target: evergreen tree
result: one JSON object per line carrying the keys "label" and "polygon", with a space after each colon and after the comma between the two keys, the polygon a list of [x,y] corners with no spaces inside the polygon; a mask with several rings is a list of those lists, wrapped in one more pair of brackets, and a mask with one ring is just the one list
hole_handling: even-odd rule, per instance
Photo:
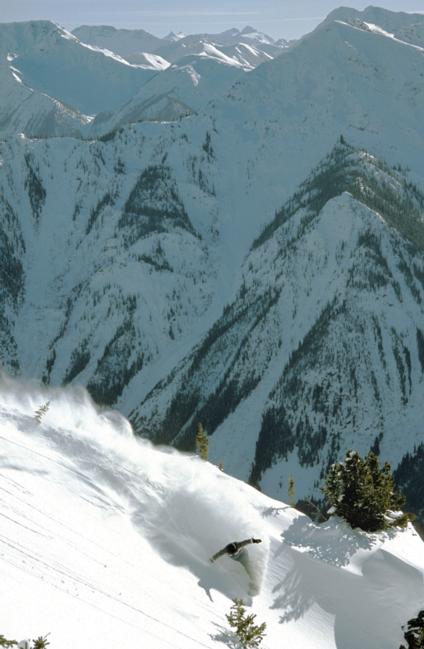
{"label": "evergreen tree", "polygon": [[293,477],[294,476],[290,476],[288,482],[288,493],[289,505],[294,506],[296,501],[295,500],[295,481]]}
{"label": "evergreen tree", "polygon": [[203,428],[202,424],[199,422],[197,426],[196,439],[196,449],[199,456],[204,460],[208,460],[208,437]]}
{"label": "evergreen tree", "polygon": [[47,639],[47,636],[41,637],[43,636],[39,636],[37,639],[33,640],[33,644],[32,649],[46,649],[47,647],[50,643]]}
{"label": "evergreen tree", "polygon": [[[50,642],[47,640],[48,634],[45,636],[40,636],[32,641],[31,649],[46,649]],[[18,645],[17,640],[8,640],[0,633],[0,648],[4,647],[7,648],[13,647]],[[19,645],[24,645],[29,648],[29,641],[21,641]]]}
{"label": "evergreen tree", "polygon": [[255,649],[260,646],[265,634],[266,622],[256,626],[255,621],[256,615],[253,614],[247,615],[243,600],[239,599],[235,599],[230,611],[226,616],[229,624],[234,631],[240,643],[241,649]]}
{"label": "evergreen tree", "polygon": [[421,610],[416,618],[414,618],[408,621],[407,629],[404,634],[405,638],[407,642],[407,648],[405,645],[401,645],[400,649],[424,649],[424,610]]}
{"label": "evergreen tree", "polygon": [[400,510],[404,503],[404,498],[395,492],[390,465],[386,463],[380,468],[377,456],[371,451],[364,459],[355,451],[349,450],[344,461],[332,465],[326,477],[326,481],[323,490],[332,509],[332,512],[344,518],[353,527],[359,527],[366,531],[372,532],[385,529],[391,526],[405,526],[408,519],[406,515],[391,517],[390,512]]}
{"label": "evergreen tree", "polygon": [[34,417],[38,423],[41,423],[42,419],[49,409],[50,403],[50,401],[47,401],[38,408],[35,412]]}

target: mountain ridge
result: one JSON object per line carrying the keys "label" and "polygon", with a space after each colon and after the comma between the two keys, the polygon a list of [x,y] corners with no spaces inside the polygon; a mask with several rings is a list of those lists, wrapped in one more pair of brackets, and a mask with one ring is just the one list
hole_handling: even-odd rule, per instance
{"label": "mountain ridge", "polygon": [[[138,68],[129,64],[111,53],[106,53],[81,43],[69,32],[49,21],[34,21],[25,23],[0,24],[0,55],[3,59],[10,55],[13,59],[13,67],[17,69],[26,85],[52,97],[76,111],[89,115],[107,107],[111,109],[116,108],[127,98],[131,97],[141,85],[153,76],[154,71]],[[114,95],[119,90],[119,99]]]}
{"label": "mountain ridge", "polygon": [[[211,34],[205,33],[175,36],[171,34],[162,39],[153,36],[142,30],[128,30],[95,26],[82,26],[73,30],[73,34],[84,42],[111,50],[122,56],[131,63],[138,63],[140,54],[148,52],[162,57],[170,65],[179,63],[181,59],[191,55],[201,55],[206,57],[219,58],[228,64],[247,69],[252,69],[264,61],[268,60],[281,53],[287,43],[281,39],[278,43],[268,36],[251,27],[246,26],[243,30],[229,29],[221,33]],[[249,53],[243,56],[237,47],[245,45]]]}

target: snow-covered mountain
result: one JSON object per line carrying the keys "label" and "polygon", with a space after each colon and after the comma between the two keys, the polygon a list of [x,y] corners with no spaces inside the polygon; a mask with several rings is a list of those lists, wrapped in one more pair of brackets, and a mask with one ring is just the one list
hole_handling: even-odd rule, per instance
{"label": "snow-covered mountain", "polygon": [[258,482],[273,496],[284,496],[289,473],[296,477],[298,498],[317,494],[320,475],[329,462],[351,445],[365,451],[374,446],[398,468],[411,495],[418,492],[421,463],[420,395],[423,387],[423,152],[424,61],[421,49],[363,21],[352,24],[337,16],[275,58],[249,72],[198,57],[156,75],[122,110],[96,120],[91,139],[11,137],[0,143],[1,275],[1,362],[10,371],[43,378],[46,383],[84,383],[99,402],[115,405],[132,418],[139,433],[190,447],[199,418],[211,435],[211,455],[219,461],[223,455],[228,472]]}
{"label": "snow-covered mountain", "polygon": [[[172,61],[179,59],[168,75],[157,75],[172,65],[154,50],[172,45],[172,39],[160,39],[140,30],[118,30],[106,27],[80,27],[72,34],[48,21],[34,21],[26,23],[0,24],[0,71],[2,92],[0,96],[0,138],[21,132],[30,137],[44,137],[64,135],[90,137],[102,134],[128,121],[149,120],[159,121],[174,120],[203,108],[207,102],[225,92],[238,77],[237,73],[254,68],[261,63],[274,57],[262,48],[274,47],[280,55],[282,48],[269,45],[267,37],[234,30],[230,39],[228,32],[221,38],[225,46],[215,44],[202,36],[187,37],[192,44],[189,48],[182,42],[180,55],[175,54]],[[96,115],[97,119],[92,129],[90,125]]]}
{"label": "snow-covered mountain", "polygon": [[156,52],[172,63],[176,63],[187,56],[192,55],[198,55],[223,61],[227,64],[248,70],[253,69],[265,61],[271,60],[280,55],[288,45],[286,41],[277,41],[251,27],[247,27],[243,30],[233,29],[217,34],[194,34],[175,39],[160,46]]}
{"label": "snow-covered mountain", "polygon": [[424,47],[424,14],[420,13],[414,13],[394,12],[378,7],[371,6],[362,11],[343,7],[335,10],[329,14],[324,24],[339,20],[373,31],[379,32],[383,35],[390,36],[411,44]]}
{"label": "snow-covered mountain", "polygon": [[100,113],[85,132],[91,135],[103,135],[125,124],[143,121],[170,122],[192,115],[204,109],[210,101],[228,93],[233,84],[243,76],[244,72],[240,68],[227,64],[218,58],[195,56],[188,56],[177,65],[172,65],[166,72],[157,75],[150,81],[128,102],[119,110],[112,113]]}
{"label": "snow-covered mountain", "polygon": [[128,64],[125,60],[116,55],[82,43],[74,36],[65,30],[48,21],[33,21],[31,22],[0,24],[0,58],[4,66],[7,61],[26,86],[45,94],[82,113],[92,115],[102,110],[112,110],[119,107],[136,93],[156,72],[155,68],[146,69]]}
{"label": "snow-covered mountain", "polygon": [[233,29],[217,34],[196,34],[188,35],[171,33],[162,39],[152,36],[142,30],[118,30],[111,27],[97,26],[90,27],[84,26],[74,30],[73,34],[82,42],[115,52],[130,62],[139,64],[145,62],[146,53],[152,53],[159,57],[163,68],[168,64],[180,63],[182,59],[194,55],[223,62],[228,65],[248,70],[253,69],[263,62],[278,57],[289,44],[283,39],[277,41],[253,28],[248,26],[242,30]]}
{"label": "snow-covered mountain", "polygon": [[[96,411],[84,390],[42,389],[0,378],[0,553],[2,617],[1,633],[7,638],[20,640],[50,633],[48,642],[59,649],[147,645],[152,649],[191,649],[235,646],[226,618],[234,597],[243,598],[249,611],[267,625],[263,646],[272,649],[285,645],[321,649],[377,649],[399,646],[403,639],[402,626],[421,609],[424,596],[424,545],[411,526],[403,531],[374,535],[352,530],[336,519],[316,527],[306,516],[223,473],[213,465],[191,456],[156,448],[133,437],[129,423],[115,412]],[[250,581],[241,565],[225,556],[212,565],[208,558],[228,542],[253,536],[261,538],[262,543],[248,548]],[[49,401],[38,423],[33,413]]]}
{"label": "snow-covered mountain", "polygon": [[132,63],[139,63],[139,57],[144,53],[151,53],[156,51],[163,43],[163,39],[157,37],[141,29],[118,29],[111,26],[80,26],[72,32],[81,42],[96,46],[113,52],[121,56],[126,60]]}
{"label": "snow-covered mountain", "polygon": [[187,35],[182,32],[178,32],[176,34],[174,31],[170,31],[163,39],[164,40],[173,42],[185,37]]}
{"label": "snow-covered mountain", "polygon": [[1,89],[0,102],[0,137],[5,137],[22,132],[30,136],[45,137],[65,135],[78,135],[92,120],[88,117],[67,107],[56,99],[42,92],[29,87],[23,82],[21,73],[13,66],[13,57],[8,61],[0,62],[0,85]]}

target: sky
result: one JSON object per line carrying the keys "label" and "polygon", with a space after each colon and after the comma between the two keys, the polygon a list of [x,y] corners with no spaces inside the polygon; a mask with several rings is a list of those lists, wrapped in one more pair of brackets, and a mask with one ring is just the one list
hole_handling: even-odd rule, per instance
{"label": "sky", "polygon": [[[249,24],[274,37],[296,38],[310,31],[332,10],[342,5],[363,9],[370,4],[373,0],[230,0],[153,0],[0,0],[0,22],[6,22],[39,19],[48,19],[54,21],[67,28],[72,29],[82,24],[103,24],[135,29],[140,28],[162,37],[171,30],[192,33],[206,32],[210,33],[219,32],[232,27],[242,28]],[[375,4],[395,11],[418,12],[424,13],[424,0],[381,0]]]}

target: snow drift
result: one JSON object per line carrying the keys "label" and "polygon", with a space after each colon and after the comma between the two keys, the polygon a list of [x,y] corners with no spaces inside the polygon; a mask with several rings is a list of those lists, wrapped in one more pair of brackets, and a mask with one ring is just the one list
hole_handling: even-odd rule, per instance
{"label": "snow drift", "polygon": [[[2,378],[0,384],[0,593],[3,612],[1,634],[18,639],[51,632],[52,648],[135,646],[146,640],[152,649],[228,646],[225,616],[234,597],[242,597],[268,626],[264,647],[295,646],[328,649],[397,648],[402,638],[401,624],[418,611],[424,597],[424,547],[412,527],[405,531],[377,536],[357,532],[334,520],[319,526],[284,504],[271,499],[195,457],[153,447],[149,442],[136,440],[127,421],[116,413],[97,410],[83,389],[47,389]],[[225,557],[212,566],[208,557],[229,541],[253,535],[262,537],[263,543],[248,550],[256,570],[259,594],[252,599],[248,593],[248,579],[240,565]],[[39,423],[34,417],[36,409],[50,402]]]}

